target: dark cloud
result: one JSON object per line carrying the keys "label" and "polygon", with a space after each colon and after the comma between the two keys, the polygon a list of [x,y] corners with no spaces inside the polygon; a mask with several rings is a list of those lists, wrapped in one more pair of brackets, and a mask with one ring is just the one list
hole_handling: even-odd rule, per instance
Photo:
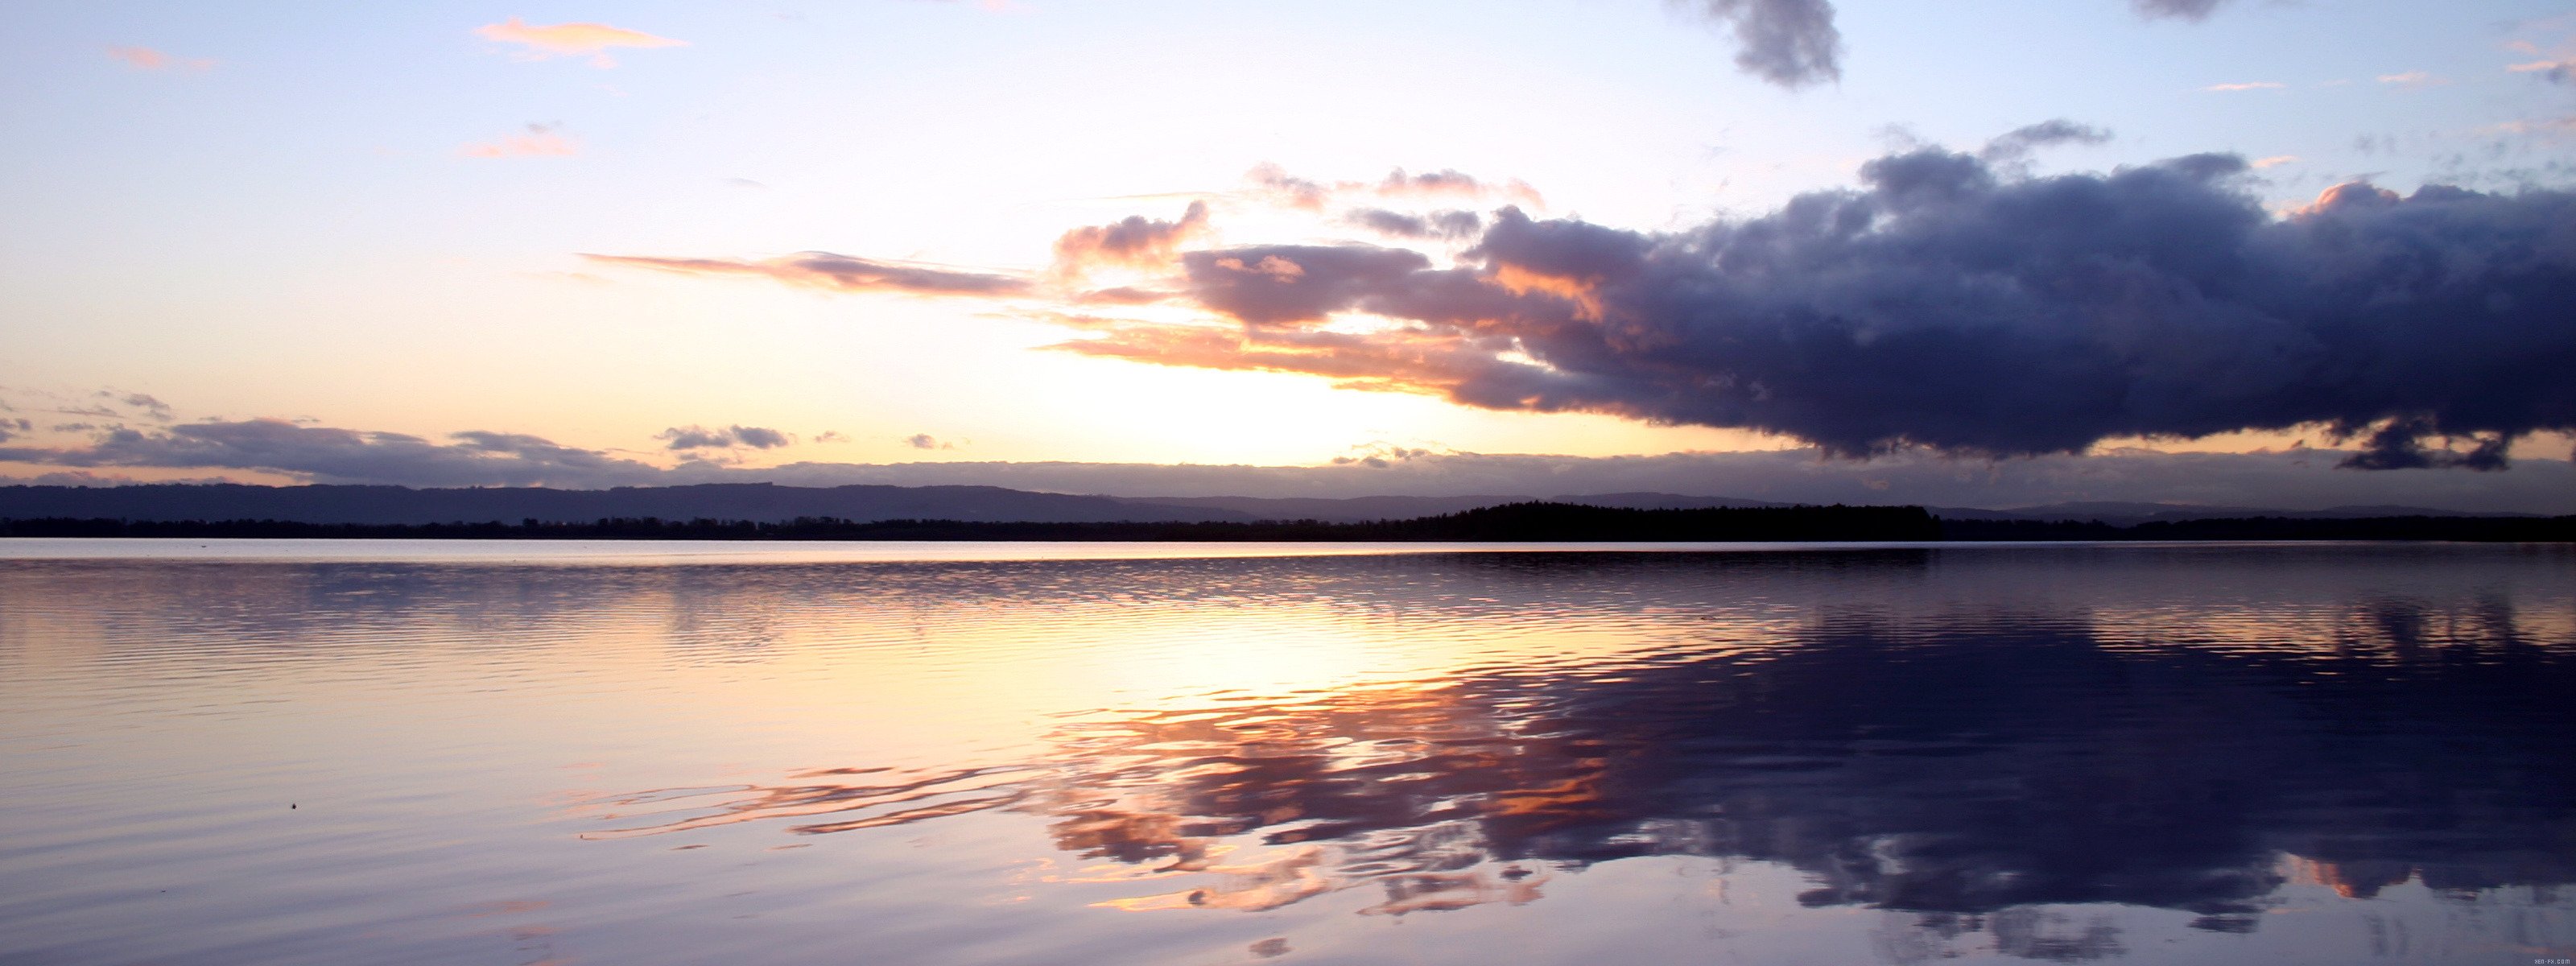
{"label": "dark cloud", "polygon": [[1032,286],[1028,279],[1007,275],[974,272],[945,267],[863,259],[826,252],[809,252],[760,261],[724,259],[582,254],[585,259],[600,263],[695,275],[720,274],[765,276],[784,282],[841,291],[891,291],[925,295],[970,296],[1006,296],[1026,293]]}
{"label": "dark cloud", "polygon": [[914,435],[903,440],[910,447],[921,450],[940,450],[953,449],[954,445],[940,440],[929,434],[923,433]]}
{"label": "dark cloud", "polygon": [[1732,26],[1740,48],[1735,60],[1737,67],[1766,81],[1791,89],[1840,79],[1841,37],[1834,23],[1834,8],[1828,0],[1688,0],[1689,5],[1716,21]]}
{"label": "dark cloud", "polygon": [[742,426],[731,427],[735,437],[742,445],[759,449],[780,448],[788,445],[793,441],[787,434],[774,429]]}
{"label": "dark cloud", "polygon": [[319,482],[386,483],[421,486],[542,485],[597,487],[649,483],[665,474],[660,468],[594,451],[561,446],[535,436],[481,432],[452,433],[450,443],[438,443],[407,434],[302,426],[278,419],[185,424],[152,431],[117,429],[102,433],[84,447],[0,447],[0,460],[69,468],[152,467],[261,470],[307,477]]}
{"label": "dark cloud", "polygon": [[1380,208],[1351,210],[1343,219],[1347,222],[1387,236],[1410,239],[1444,238],[1449,239],[1472,237],[1483,228],[1483,218],[1474,211],[1447,210],[1421,215]]}
{"label": "dark cloud", "polygon": [[[2019,177],[1977,156],[1927,147],[1868,162],[1860,189],[1803,194],[1769,215],[1669,233],[1634,232],[1501,210],[1461,268],[1437,268],[1418,252],[1365,246],[1256,246],[1185,253],[1192,294],[1203,306],[1247,323],[1236,337],[1190,327],[1131,325],[1068,350],[1190,366],[1312,372],[1366,387],[1428,392],[1485,408],[1609,413],[1652,422],[1752,429],[1800,438],[1842,455],[1863,456],[1914,446],[1983,457],[2082,451],[2108,437],[2186,437],[2321,424],[2371,443],[2351,466],[2500,468],[2509,442],[2533,431],[2576,428],[2576,335],[2564,312],[2576,299],[2576,193],[2532,190],[2505,196],[2434,186],[2404,198],[2366,184],[2341,185],[2290,218],[2274,218],[2238,180],[2246,165],[2233,155],[2198,155],[2101,174]],[[1348,310],[1416,323],[1372,336],[1315,331],[1302,326]],[[2022,143],[2091,135],[2071,126],[2028,129]]]}
{"label": "dark cloud", "polygon": [[[668,449],[676,451],[701,449],[742,447],[765,449],[784,447],[794,442],[789,435],[777,429],[737,425],[713,429],[695,425],[665,429],[654,437],[666,441]],[[485,434],[459,434],[464,437]]]}
{"label": "dark cloud", "polygon": [[33,431],[34,427],[30,420],[23,418],[14,419],[0,419],[0,442],[5,442],[22,434]]}
{"label": "dark cloud", "polygon": [[1429,258],[1408,250],[1360,246],[1277,245],[1190,252],[1182,256],[1193,296],[1206,306],[1255,324],[1319,319],[1329,313],[1353,308],[1360,300],[1396,289],[1430,267]]}
{"label": "dark cloud", "polygon": [[[1831,0],[1674,0],[1716,22],[1731,27],[1739,45],[1735,66],[1768,82],[1790,89],[1840,80],[1841,36],[1834,22],[1836,10]],[[2141,17],[2199,21],[2230,0],[2130,0]]]}

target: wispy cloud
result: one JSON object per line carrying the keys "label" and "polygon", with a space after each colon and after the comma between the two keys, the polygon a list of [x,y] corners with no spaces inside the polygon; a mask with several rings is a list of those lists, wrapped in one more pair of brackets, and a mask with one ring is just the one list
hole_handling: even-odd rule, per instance
{"label": "wispy cloud", "polygon": [[2512,72],[2540,74],[2544,79],[2559,83],[2567,83],[2576,82],[2576,58],[2565,60],[2545,60],[2509,65],[2506,69]]}
{"label": "wispy cloud", "polygon": [[2383,84],[2412,88],[2449,85],[2452,81],[2421,70],[2414,70],[2401,73],[2378,75],[2375,80]]}
{"label": "wispy cloud", "polygon": [[1416,199],[1506,201],[1532,208],[1546,208],[1545,200],[1535,188],[1519,178],[1496,182],[1451,169],[1411,174],[1399,167],[1377,181],[1348,180],[1325,182],[1292,175],[1273,163],[1258,165],[1245,175],[1257,197],[1287,208],[1319,212],[1338,198],[1364,197],[1388,201]]}
{"label": "wispy cloud", "polygon": [[2256,169],[2264,169],[2298,162],[2303,159],[2295,155],[2277,155],[2256,159],[2249,162],[2249,167]]}
{"label": "wispy cloud", "polygon": [[2481,130],[2490,133],[2566,135],[2576,133],[2576,114],[2563,117],[2509,121],[2487,127]]}
{"label": "wispy cloud", "polygon": [[2143,16],[2150,18],[2168,18],[2197,21],[2205,18],[2219,6],[2223,5],[2228,0],[2132,0],[2132,6]]}
{"label": "wispy cloud", "polygon": [[906,438],[902,441],[911,448],[919,450],[953,450],[956,446],[952,443],[943,441],[927,433],[921,433]]}
{"label": "wispy cloud", "polygon": [[2200,89],[2206,92],[2234,92],[2258,90],[2279,89],[2286,87],[2284,83],[2263,81],[2257,82],[2225,83],[2206,86]]}
{"label": "wispy cloud", "polygon": [[467,157],[480,158],[535,157],[542,156],[571,156],[578,153],[578,143],[561,135],[557,125],[529,124],[524,133],[489,142],[470,143],[460,148],[459,153]]}
{"label": "wispy cloud", "polygon": [[515,15],[504,22],[477,27],[474,34],[488,40],[518,45],[522,48],[520,56],[530,59],[590,55],[590,65],[600,68],[614,67],[616,62],[606,51],[611,48],[660,48],[685,46],[687,42],[600,23],[581,22],[531,26]]}
{"label": "wispy cloud", "polygon": [[116,46],[106,48],[107,55],[138,69],[147,70],[161,70],[175,68],[202,70],[210,68],[216,63],[213,59],[179,57],[151,48],[136,46]]}
{"label": "wispy cloud", "polygon": [[969,271],[950,267],[857,258],[828,252],[809,252],[763,260],[684,258],[593,254],[585,253],[580,257],[594,262],[690,275],[741,275],[762,276],[790,284],[848,292],[889,291],[923,295],[975,296],[1009,296],[1029,293],[1034,286],[1027,277]]}

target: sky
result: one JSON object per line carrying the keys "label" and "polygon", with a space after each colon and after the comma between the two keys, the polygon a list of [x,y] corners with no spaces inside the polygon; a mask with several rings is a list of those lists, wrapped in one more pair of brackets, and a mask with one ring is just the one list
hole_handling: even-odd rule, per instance
{"label": "sky", "polygon": [[[2576,436],[2576,2],[2345,0],[1419,0],[1271,5],[1061,0],[856,0],[842,3],[23,4],[0,53],[0,479],[88,483],[164,480],[591,486],[722,480],[998,482],[1088,465],[1062,486],[1154,496],[1179,466],[1240,468],[1243,485],[1297,471],[1340,496],[1428,485],[1350,469],[1522,466],[1475,484],[1537,494],[1616,484],[1627,466],[1784,466],[1848,489],[1913,466],[2014,484],[1952,506],[2088,498],[2204,500],[2213,473],[2262,506],[2437,499],[2452,507],[2576,511],[2557,488]],[[1717,495],[1743,478],[1679,472],[1654,488]]]}

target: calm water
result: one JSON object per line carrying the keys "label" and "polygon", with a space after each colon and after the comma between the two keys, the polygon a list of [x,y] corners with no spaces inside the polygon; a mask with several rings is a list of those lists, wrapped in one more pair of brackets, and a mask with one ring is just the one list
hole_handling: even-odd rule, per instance
{"label": "calm water", "polygon": [[0,543],[0,964],[59,963],[1803,963],[2047,962],[2523,964],[2576,949],[2576,552],[2566,548],[2407,546],[2073,546],[1300,555],[1122,559],[1115,548],[947,546],[944,560],[886,546]]}

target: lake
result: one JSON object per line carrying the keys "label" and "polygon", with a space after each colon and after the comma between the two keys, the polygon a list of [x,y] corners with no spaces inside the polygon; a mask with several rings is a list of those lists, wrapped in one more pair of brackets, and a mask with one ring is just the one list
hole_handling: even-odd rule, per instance
{"label": "lake", "polygon": [[216,542],[0,540],[0,963],[371,964],[2069,963],[2523,963],[2576,956],[2576,549],[2525,545],[1990,545],[1511,548],[1223,545]]}

